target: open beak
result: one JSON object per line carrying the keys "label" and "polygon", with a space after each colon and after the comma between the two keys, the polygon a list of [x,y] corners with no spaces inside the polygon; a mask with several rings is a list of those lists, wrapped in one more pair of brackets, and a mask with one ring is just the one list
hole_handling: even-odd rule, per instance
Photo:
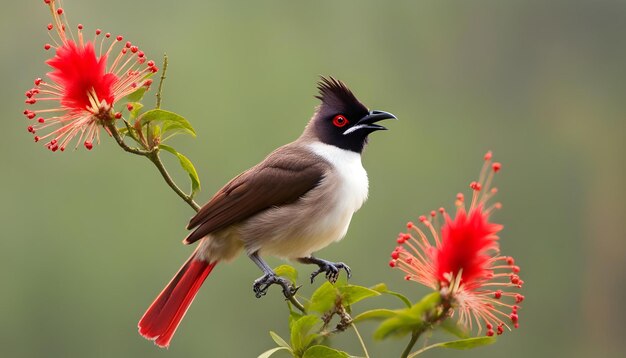
{"label": "open beak", "polygon": [[398,119],[394,115],[388,112],[376,110],[371,110],[369,114],[362,118],[358,121],[357,125],[365,125],[369,128],[379,130],[386,130],[387,128],[373,123],[386,119]]}
{"label": "open beak", "polygon": [[380,125],[373,123],[386,119],[398,119],[394,115],[388,112],[376,110],[372,110],[365,116],[360,119],[355,125],[344,132],[343,134],[346,135],[360,129],[366,129],[370,132],[381,130],[387,130],[387,128]]}

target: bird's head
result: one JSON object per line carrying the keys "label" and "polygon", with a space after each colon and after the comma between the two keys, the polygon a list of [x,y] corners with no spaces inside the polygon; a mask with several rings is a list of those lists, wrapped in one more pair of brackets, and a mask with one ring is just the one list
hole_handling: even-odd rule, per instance
{"label": "bird's head", "polygon": [[307,128],[306,132],[310,132],[321,142],[354,152],[361,153],[366,143],[369,133],[380,130],[386,130],[386,128],[374,123],[386,119],[397,119],[394,115],[385,111],[370,110],[361,103],[344,83],[331,77],[322,77],[318,84],[319,94],[315,97],[321,100],[321,104],[317,107],[316,111]]}

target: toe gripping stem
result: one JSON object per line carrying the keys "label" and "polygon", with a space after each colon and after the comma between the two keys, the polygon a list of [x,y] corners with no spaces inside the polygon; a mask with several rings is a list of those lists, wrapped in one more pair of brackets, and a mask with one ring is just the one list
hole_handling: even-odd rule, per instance
{"label": "toe gripping stem", "polygon": [[259,255],[257,251],[249,256],[252,261],[264,272],[263,276],[255,280],[253,284],[253,290],[257,299],[267,294],[269,287],[275,284],[279,284],[282,288],[283,293],[286,299],[288,299],[294,296],[299,288],[294,286],[290,281],[277,275]]}

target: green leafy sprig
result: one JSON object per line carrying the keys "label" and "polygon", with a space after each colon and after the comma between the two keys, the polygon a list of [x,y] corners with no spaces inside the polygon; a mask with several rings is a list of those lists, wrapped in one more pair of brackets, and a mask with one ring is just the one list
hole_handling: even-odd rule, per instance
{"label": "green leafy sprig", "polygon": [[[414,357],[431,349],[442,348],[462,350],[469,349],[494,343],[496,339],[492,337],[469,337],[468,332],[450,319],[451,304],[436,291],[413,304],[406,296],[390,290],[383,283],[370,287],[349,284],[341,279],[334,284],[326,282],[314,291],[310,298],[300,297],[305,303],[304,310],[294,310],[292,304],[288,302],[290,338],[289,342],[271,330],[270,337],[278,345],[262,353],[258,358],[267,358],[280,351],[284,351],[296,358],[336,358],[359,357],[328,346],[328,337],[353,329],[358,338],[365,358],[369,358],[366,345],[355,324],[369,321],[379,322],[373,336],[374,340],[383,340],[392,337],[411,337],[401,356],[403,358]],[[398,309],[378,308],[362,312],[353,316],[353,304],[382,295],[389,295],[397,298],[403,307]],[[414,346],[424,333],[435,330],[441,330],[456,336],[457,340],[432,344],[421,348],[413,352]],[[291,266],[283,265],[274,269],[278,274],[286,276],[295,283],[297,279],[297,271]]]}
{"label": "green leafy sprig", "polygon": [[[130,153],[146,157],[154,164],[170,188],[197,212],[200,207],[193,199],[196,193],[201,189],[199,176],[191,160],[171,146],[163,143],[178,134],[184,134],[195,137],[196,133],[189,121],[179,114],[161,109],[162,91],[168,64],[168,58],[164,54],[163,68],[158,87],[156,108],[143,112],[144,107],[141,102],[146,91],[145,87],[140,88],[126,97],[129,117],[123,119],[125,126],[120,128],[116,127],[112,120],[105,123],[106,127],[121,148]],[[188,175],[190,179],[191,187],[189,194],[185,193],[173,180],[166,169],[160,157],[160,151],[165,151],[175,156],[178,160],[181,167]],[[132,147],[125,142],[125,138],[131,138],[140,147]]]}

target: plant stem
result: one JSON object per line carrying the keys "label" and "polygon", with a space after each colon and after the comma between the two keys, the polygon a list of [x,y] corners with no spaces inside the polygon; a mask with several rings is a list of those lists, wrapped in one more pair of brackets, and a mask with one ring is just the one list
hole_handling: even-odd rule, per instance
{"label": "plant stem", "polygon": [[438,344],[433,344],[422,348],[418,350],[412,354],[407,357],[407,358],[411,358],[415,357],[420,354],[430,349],[438,347],[442,345],[441,343],[436,343]]}
{"label": "plant stem", "polygon": [[164,166],[158,154],[158,147],[151,148],[150,150],[146,150],[128,146],[120,135],[112,120],[108,120],[105,122],[107,128],[121,148],[130,153],[146,157],[156,166],[163,178],[171,189],[189,205],[194,211],[199,212],[200,207],[193,199],[190,195],[185,194],[175,183]]}
{"label": "plant stem", "polygon": [[411,352],[413,348],[419,337],[423,331],[424,330],[418,329],[414,330],[413,330],[410,342],[408,344],[403,352],[401,356],[401,358],[407,358]]}
{"label": "plant stem", "polygon": [[295,295],[292,295],[288,300],[290,301],[293,306],[294,306],[299,310],[305,315],[307,314],[306,310],[302,304],[295,298]]}
{"label": "plant stem", "polygon": [[353,323],[351,323],[351,325],[355,332],[360,342],[360,343],[365,355],[365,358],[369,358],[369,355],[365,344],[355,324]]}
{"label": "plant stem", "polygon": [[[425,324],[420,326],[413,330],[412,334],[411,339],[407,345],[400,358],[408,358],[413,357],[418,354],[422,352],[427,349],[422,349],[413,354],[410,354],[414,346],[421,335],[423,333],[432,328],[434,325],[439,323],[447,317],[451,307],[450,301],[446,298],[442,298],[442,300],[438,307],[435,310],[434,314],[427,314],[427,317],[425,319]],[[428,349],[433,348],[429,346]]]}
{"label": "plant stem", "polygon": [[166,74],[168,63],[168,58],[166,53],[164,53],[163,60],[163,66],[162,70],[159,84],[158,89],[156,95],[156,109],[160,109],[162,97],[162,89],[163,83],[166,78]]}
{"label": "plant stem", "polygon": [[184,193],[174,182],[164,166],[160,158],[157,150],[150,152],[147,156],[155,165],[168,185],[172,188],[172,190],[197,212],[200,210],[200,206],[193,200],[191,196]]}
{"label": "plant stem", "polygon": [[128,146],[121,137],[117,129],[114,124],[114,122],[111,118],[111,120],[105,120],[106,127],[112,135],[120,147],[126,151],[130,153],[138,155],[146,156],[151,152],[137,148]]}

